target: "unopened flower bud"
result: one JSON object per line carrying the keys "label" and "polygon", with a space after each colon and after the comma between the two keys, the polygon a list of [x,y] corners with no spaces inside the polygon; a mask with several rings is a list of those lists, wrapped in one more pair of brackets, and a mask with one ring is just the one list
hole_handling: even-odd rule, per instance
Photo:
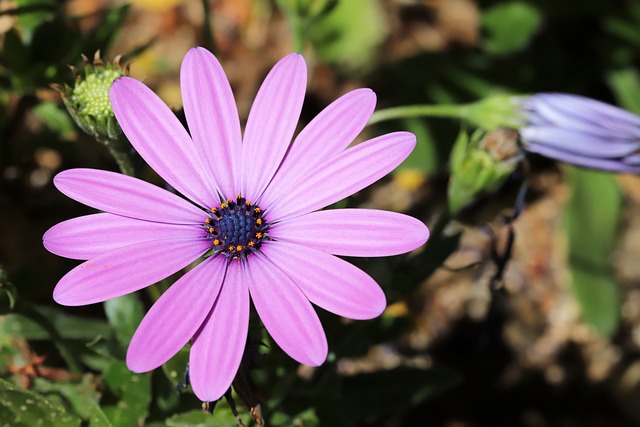
{"label": "unopened flower bud", "polygon": [[521,108],[527,119],[527,124],[519,130],[524,150],[557,160],[589,168],[617,172],[640,173],[640,116],[609,104],[581,96],[559,93],[542,93],[520,98]]}
{"label": "unopened flower bud", "polygon": [[57,85],[52,86],[61,94],[64,103],[69,113],[79,127],[85,132],[101,141],[121,139],[122,133],[118,125],[111,107],[109,96],[109,90],[113,80],[129,73],[119,65],[119,56],[111,63],[103,63],[98,50],[92,62],[83,56],[85,65],[83,73],[71,66],[76,78],[73,87],[66,85],[64,87]]}
{"label": "unopened flower bud", "polygon": [[521,156],[518,144],[518,133],[513,129],[499,128],[489,132],[477,131],[470,137],[465,131],[461,132],[452,150],[451,159],[451,176],[448,189],[448,195],[449,211],[454,215],[479,197],[493,192],[500,188],[519,163]]}

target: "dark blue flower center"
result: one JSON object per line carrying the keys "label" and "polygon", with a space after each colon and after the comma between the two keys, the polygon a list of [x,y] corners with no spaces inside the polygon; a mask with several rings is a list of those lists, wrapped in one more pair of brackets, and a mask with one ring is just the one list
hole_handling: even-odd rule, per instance
{"label": "dark blue flower center", "polygon": [[237,196],[235,201],[231,200],[224,202],[218,207],[212,208],[204,224],[208,237],[211,241],[215,253],[223,253],[227,258],[240,259],[245,259],[247,255],[258,250],[262,242],[267,236],[268,225],[263,217],[263,211],[252,203],[241,196]]}

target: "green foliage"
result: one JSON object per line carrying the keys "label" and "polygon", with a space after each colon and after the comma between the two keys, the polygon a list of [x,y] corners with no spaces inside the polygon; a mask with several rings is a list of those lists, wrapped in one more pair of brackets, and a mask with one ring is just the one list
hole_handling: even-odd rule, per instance
{"label": "green foliage", "polygon": [[104,304],[105,313],[109,322],[117,338],[125,349],[131,340],[135,331],[142,320],[144,316],[144,308],[140,300],[138,295],[134,293],[126,295],[106,301]]}
{"label": "green foliage", "polygon": [[227,405],[218,404],[213,415],[206,413],[201,410],[195,410],[171,416],[166,421],[166,425],[170,427],[235,427],[238,425],[235,420],[235,418]]}
{"label": "green foliage", "polygon": [[49,401],[37,394],[16,386],[0,378],[0,420],[16,427],[30,427],[40,425],[55,427],[80,426],[80,419],[73,414],[68,412],[63,406]]}
{"label": "green foliage", "polygon": [[52,382],[41,379],[37,379],[34,389],[39,392],[48,395],[52,393],[56,393],[62,396],[65,400],[69,402],[71,408],[84,420],[88,422],[91,427],[112,427],[113,425],[106,416],[99,405],[99,396],[95,386],[95,378],[89,374],[85,374],[80,383],[70,382]]}
{"label": "green foliage", "polygon": [[106,416],[114,426],[133,426],[137,425],[147,417],[149,413],[149,406],[151,402],[151,378],[150,374],[136,374],[128,370],[124,362],[118,361],[114,361],[111,365],[106,368],[102,375],[104,382],[118,400],[112,404],[103,404],[103,410]]}
{"label": "green foliage", "polygon": [[322,61],[335,65],[347,71],[361,71],[371,66],[373,57],[382,43],[387,33],[387,26],[381,6],[378,0],[340,0],[334,8],[328,14],[317,21],[313,27],[309,29],[309,37],[316,53]]}
{"label": "green foliage", "polygon": [[531,41],[541,23],[541,15],[538,9],[530,3],[519,1],[513,1],[495,5],[488,9],[483,13],[482,24],[488,35],[483,44],[484,49],[489,53],[499,55],[506,55],[524,49]]}
{"label": "green foliage", "polygon": [[577,169],[570,169],[569,174],[573,194],[570,202],[567,206],[565,215],[569,244],[569,251],[573,290],[581,308],[584,318],[601,334],[609,336],[616,332],[620,316],[620,299],[618,286],[611,274],[609,258],[615,246],[621,209],[621,196],[614,177],[607,173]]}
{"label": "green foliage", "polygon": [[75,130],[73,122],[67,112],[60,108],[54,102],[42,102],[34,107],[33,110],[34,114],[52,131],[58,134],[62,137],[65,138],[71,135]]}
{"label": "green foliage", "polygon": [[[465,132],[454,142],[462,123],[489,131],[497,127],[519,128],[523,123],[512,94],[557,90],[608,100],[607,83],[621,106],[640,114],[640,5],[630,2],[481,1],[481,40],[473,46],[446,37],[454,24],[440,21],[443,2],[393,2],[378,0],[275,0],[289,26],[293,50],[307,54],[314,77],[323,76],[322,85],[311,86],[304,113],[320,107],[331,96],[358,86],[370,86],[377,92],[379,108],[425,105],[431,109],[429,119],[408,107],[396,122],[370,125],[362,134],[366,137],[397,130],[408,130],[417,135],[417,147],[402,167],[420,170],[428,178],[424,187],[415,192],[409,214],[431,224],[432,237],[425,248],[413,254],[384,258],[349,260],[372,276],[384,289],[389,305],[407,306],[405,314],[386,314],[368,321],[351,322],[317,309],[328,338],[330,353],[326,363],[316,368],[301,367],[278,348],[254,317],[251,329],[259,354],[248,364],[254,384],[246,394],[234,394],[242,423],[253,425],[245,403],[261,402],[266,425],[277,427],[452,424],[485,425],[516,425],[530,419],[532,401],[541,407],[580,408],[588,419],[594,406],[598,421],[620,404],[613,379],[607,379],[607,390],[597,389],[597,405],[582,405],[580,390],[590,393],[595,390],[580,377],[586,368],[571,366],[562,387],[534,389],[538,377],[513,354],[504,355],[505,329],[491,313],[481,320],[454,319],[433,301],[445,295],[452,307],[464,306],[468,295],[455,294],[455,283],[421,287],[461,245],[461,233],[450,226],[447,212],[433,225],[433,221],[448,204],[454,212],[478,195],[498,189],[513,168],[502,168]],[[58,99],[46,92],[52,83],[73,83],[68,64],[81,68],[80,53],[111,52],[111,44],[127,21],[129,7],[107,3],[91,16],[71,16],[65,0],[15,0],[1,18],[16,17],[10,29],[3,27],[0,49],[0,206],[2,270],[0,276],[0,424],[109,427],[130,426],[237,426],[237,421],[225,400],[218,402],[213,415],[202,412],[190,388],[176,393],[189,359],[189,344],[154,373],[135,374],[126,369],[125,356],[130,339],[152,302],[169,286],[169,280],[140,293],[87,307],[58,307],[51,299],[51,287],[75,263],[45,253],[40,241],[45,228],[88,211],[59,194],[49,180],[58,170],[76,167],[116,168],[109,155],[76,129],[87,124],[74,124]],[[621,294],[608,260],[616,245],[622,198],[613,176],[570,168],[567,177],[574,193],[565,213],[573,289],[585,320],[607,338],[620,329]],[[223,64],[255,50],[242,26],[216,16],[224,7],[210,7],[214,33],[201,39],[222,41],[219,52]],[[385,369],[386,359],[371,357],[377,347],[391,348],[399,356],[431,361],[434,367],[423,369],[407,366]],[[249,9],[251,31],[280,17],[257,15],[269,9],[266,2],[238,2]],[[335,204],[336,208],[375,204],[367,197],[378,190],[374,187]],[[564,410],[560,421],[544,418],[539,425],[593,425]],[[290,40],[268,30],[270,59]],[[427,324],[436,332],[414,348],[410,334]],[[346,361],[365,368],[348,376],[341,368]],[[245,68],[235,69],[234,85],[249,78]],[[36,155],[44,150],[60,158],[48,164]],[[166,13],[172,22],[185,11],[183,7]],[[525,370],[527,379],[521,382],[508,374]],[[41,187],[31,183],[38,175],[50,178]],[[574,401],[554,401],[567,390]],[[428,35],[424,48],[414,40]],[[483,419],[479,412],[492,413],[492,420]],[[122,155],[130,156],[130,145],[124,145]],[[138,54],[152,42],[133,48]],[[554,319],[542,319],[542,330]],[[114,121],[105,127],[114,135]],[[526,401],[522,414],[513,412]],[[510,389],[504,378],[518,384]],[[496,335],[500,346],[487,339]],[[89,19],[99,23],[86,29]],[[448,196],[445,182],[453,183]],[[524,279],[522,286],[537,286]]]}

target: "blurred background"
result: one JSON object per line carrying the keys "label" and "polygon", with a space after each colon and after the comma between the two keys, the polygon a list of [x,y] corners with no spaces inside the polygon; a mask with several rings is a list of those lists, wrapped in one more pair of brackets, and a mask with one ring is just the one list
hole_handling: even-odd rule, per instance
{"label": "blurred background", "polygon": [[[384,259],[348,259],[378,279],[390,303],[382,317],[366,322],[348,321],[318,310],[329,340],[330,358],[321,368],[300,367],[271,342],[255,321],[252,334],[263,343],[251,364],[252,387],[235,392],[239,421],[224,400],[208,415],[188,389],[179,395],[174,387],[183,378],[188,348],[154,373],[138,375],[127,371],[123,356],[134,330],[157,294],[146,292],[89,307],[59,307],[50,297],[56,282],[78,263],[49,254],[42,246],[42,235],[51,225],[92,211],[62,195],[51,184],[56,172],[78,166],[118,171],[110,152],[73,122],[52,84],[74,86],[73,65],[83,75],[82,53],[91,60],[98,49],[105,64],[120,54],[134,76],[152,88],[181,116],[179,69],[183,55],[193,46],[205,46],[218,56],[231,82],[243,123],[254,96],[269,68],[286,53],[303,52],[311,73],[300,128],[338,96],[357,87],[370,87],[378,94],[378,109],[415,104],[460,104],[504,93],[568,92],[588,96],[640,113],[640,2],[633,0],[562,2],[547,0],[517,1],[431,0],[68,0],[0,0],[0,425],[181,426],[219,426],[256,425],[258,401],[267,426],[524,426],[640,426],[640,180],[635,176],[589,171],[530,156],[528,168],[517,169],[500,190],[476,201],[461,217],[446,216],[450,150],[464,124],[457,120],[415,118],[383,122],[366,128],[359,141],[396,129],[415,132],[419,143],[410,158],[393,174],[340,204],[405,212],[427,223],[434,232],[429,244],[415,253]],[[522,214],[510,224],[518,189],[525,178],[530,183]],[[138,175],[161,186],[163,182],[141,163]]]}

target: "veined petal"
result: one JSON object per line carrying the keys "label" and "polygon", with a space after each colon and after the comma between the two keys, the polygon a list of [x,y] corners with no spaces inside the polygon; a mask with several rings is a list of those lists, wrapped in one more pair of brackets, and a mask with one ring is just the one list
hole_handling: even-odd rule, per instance
{"label": "veined petal", "polygon": [[365,257],[390,256],[408,252],[421,246],[426,242],[429,236],[429,231],[424,223],[412,217],[398,213],[371,209],[334,209],[314,212],[290,219],[285,220],[272,226],[269,231],[270,237],[280,241],[294,243],[336,255]]}
{"label": "veined petal", "polygon": [[175,115],[157,95],[141,82],[129,77],[121,77],[113,82],[110,92],[111,104],[119,125],[136,150],[154,170],[168,183],[185,196],[204,207],[208,207],[218,201],[217,193],[208,176],[204,173],[200,158],[188,133]]}
{"label": "veined petal", "polygon": [[191,135],[199,155],[223,198],[234,198],[238,189],[237,178],[242,138],[237,108],[229,82],[221,66],[213,54],[203,48],[193,48],[186,55],[181,65],[180,80],[185,114]]}
{"label": "veined petal", "polygon": [[255,308],[268,332],[281,349],[298,362],[308,365],[317,366],[323,363],[327,355],[328,347],[324,331],[317,315],[308,299],[295,283],[261,253],[257,253],[247,261],[247,273],[250,292]]}
{"label": "veined petal", "polygon": [[277,170],[289,146],[299,118],[306,90],[307,76],[306,64],[302,56],[298,54],[290,54],[279,61],[268,74],[257,94],[249,114],[243,140],[241,160],[241,186],[242,194],[251,200],[257,200]]}
{"label": "veined petal", "polygon": [[345,261],[331,255],[299,245],[283,242],[270,241],[265,243],[265,256],[294,282],[311,302],[328,311],[341,316],[353,319],[370,319],[376,317],[382,313],[386,306],[386,299],[384,293],[375,281],[366,273]]}
{"label": "veined petal", "polygon": [[249,319],[249,293],[246,276],[242,265],[236,262],[230,262],[222,288],[215,304],[204,324],[194,337],[191,348],[189,366],[192,389],[198,398],[203,401],[214,401],[220,398],[229,388],[239,368],[246,344]]}
{"label": "veined petal", "polygon": [[590,108],[583,108],[593,103],[598,103],[595,105],[603,105],[610,107],[609,105],[600,103],[594,100],[586,99],[578,103],[571,97],[546,97],[536,97],[534,105],[535,114],[542,116],[545,120],[545,126],[550,127],[558,127],[605,138],[618,139],[626,139],[640,136],[640,128],[636,125],[609,117],[603,114],[590,111]]}
{"label": "veined petal", "polygon": [[182,269],[207,251],[211,246],[210,241],[205,238],[198,240],[156,240],[135,244],[114,250],[87,261],[81,264],[62,277],[54,289],[53,296],[54,300],[62,305],[73,306],[85,305],[100,302],[136,291],[157,282]]}
{"label": "veined petal", "polygon": [[43,243],[46,249],[55,254],[68,258],[86,260],[96,257],[104,253],[129,245],[153,240],[168,239],[197,239],[207,236],[203,226],[169,224],[145,221],[120,216],[106,213],[100,213],[74,218],[57,224],[49,229],[43,236]]}
{"label": "veined petal", "polygon": [[113,172],[91,169],[70,169],[57,174],[54,179],[55,186],[64,194],[71,198],[88,206],[114,214],[149,221],[179,224],[202,224],[207,215],[200,209],[176,195],[139,179]]}
{"label": "veined petal", "polygon": [[623,159],[606,159],[583,156],[556,149],[546,145],[534,143],[529,143],[524,147],[527,151],[560,161],[589,168],[624,173],[632,173],[636,174],[640,173],[640,165],[636,164],[626,164]]}
{"label": "veined petal", "polygon": [[534,107],[539,103],[544,103],[565,111],[572,111],[581,117],[586,117],[597,120],[604,119],[610,123],[614,123],[619,127],[625,127],[628,129],[640,127],[640,117],[628,111],[610,104],[590,98],[577,95],[562,93],[541,93],[531,96],[530,98]]}
{"label": "veined petal", "polygon": [[376,102],[376,94],[369,89],[358,89],[345,94],[327,107],[319,114],[301,131],[290,148],[276,174],[261,198],[265,204],[269,204],[300,183],[310,171],[320,164],[332,160],[344,150],[361,132],[369,120],[374,110]]}
{"label": "veined petal", "polygon": [[306,179],[271,205],[264,207],[270,222],[275,222],[319,209],[336,202],[370,185],[390,172],[406,159],[416,145],[416,137],[408,132],[395,132],[378,137],[362,143],[346,150],[332,162],[321,165],[308,175]]}
{"label": "veined petal", "polygon": [[526,127],[520,131],[521,136],[525,143],[533,142],[538,144],[547,145],[557,150],[562,150],[567,152],[585,156],[604,158],[612,158],[626,156],[640,149],[640,141],[626,140],[598,137],[590,134],[577,132],[571,129],[555,127]]}
{"label": "veined petal", "polygon": [[217,298],[224,280],[228,262],[224,257],[214,256],[207,259],[179,279],[157,300],[141,322],[132,339],[127,352],[126,360],[128,368],[134,372],[147,372],[160,366],[176,354],[193,336],[203,323]]}

